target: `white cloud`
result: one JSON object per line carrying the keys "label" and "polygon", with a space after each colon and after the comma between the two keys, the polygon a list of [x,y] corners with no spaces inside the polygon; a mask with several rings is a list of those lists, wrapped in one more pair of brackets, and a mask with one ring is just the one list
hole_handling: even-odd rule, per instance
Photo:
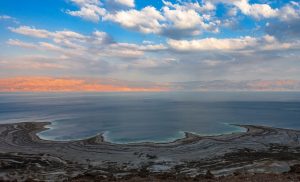
{"label": "white cloud", "polygon": [[165,6],[166,7],[175,8],[173,9],[178,9],[180,7],[186,9],[186,10],[191,9],[195,10],[200,13],[200,12],[204,13],[202,12],[208,11],[212,11],[216,9],[216,7],[212,2],[208,1],[206,1],[201,4],[200,5],[198,1],[194,2],[188,2],[180,1],[176,2],[179,4],[173,4],[172,2],[163,0],[164,1],[162,1]]}
{"label": "white cloud", "polygon": [[0,20],[14,20],[14,18],[10,16],[6,15],[0,15]]}
{"label": "white cloud", "polygon": [[99,0],[71,0],[71,2],[75,3],[80,9],[76,11],[67,10],[66,13],[71,15],[73,16],[77,16],[90,21],[97,22],[100,20],[100,17],[104,16],[106,12],[106,10],[105,9],[100,7],[101,4]]}
{"label": "white cloud", "polygon": [[90,39],[89,42],[96,45],[106,45],[114,42],[112,38],[113,37],[111,37],[105,32],[97,31],[97,30],[93,32],[91,37],[88,39]]}
{"label": "white cloud", "polygon": [[79,56],[83,54],[83,50],[76,49],[63,47],[59,45],[46,42],[37,42],[39,43],[26,42],[19,40],[14,39],[10,39],[6,42],[8,45],[20,47],[28,49],[31,49],[43,51],[55,53],[59,53],[66,57],[75,56]]}
{"label": "white cloud", "polygon": [[296,41],[285,42],[281,42],[274,37],[275,36],[266,35],[261,38],[262,45],[261,43],[260,48],[262,50],[285,50],[293,48],[294,49],[299,49],[300,47],[300,41],[296,40]]}
{"label": "white cloud", "polygon": [[279,10],[278,16],[278,20],[276,21],[271,21],[267,23],[265,27],[265,31],[269,34],[274,36],[281,40],[299,40],[300,34],[300,3],[298,2],[293,2],[293,1],[286,4],[282,7]]}
{"label": "white cloud", "polygon": [[159,51],[165,50],[168,48],[162,44],[155,44],[143,45],[124,43],[112,43],[114,44],[107,45],[105,48],[98,51],[97,51],[99,56],[104,56],[111,57],[111,56],[115,57],[134,58],[139,58],[143,56],[145,51],[146,52]]}
{"label": "white cloud", "polygon": [[127,7],[131,7],[131,8],[135,7],[135,3],[134,0],[115,0],[116,3],[127,6]]}
{"label": "white cloud", "polygon": [[140,46],[140,49],[146,51],[155,51],[166,50],[167,48],[165,45],[161,44],[155,44],[151,43],[153,44],[148,44]]}
{"label": "white cloud", "polygon": [[64,49],[63,48],[58,46],[59,45],[55,45],[47,42],[39,42],[38,46],[46,50],[53,51],[65,52],[64,51]]}
{"label": "white cloud", "polygon": [[153,7],[148,6],[139,11],[137,10],[119,11],[114,14],[108,14],[102,19],[107,20],[109,20],[118,23],[122,26],[126,28],[132,29],[145,33],[157,33],[161,32],[163,25],[160,24],[160,21],[164,20],[164,18],[159,11],[158,11]]}
{"label": "white cloud", "polygon": [[[270,6],[271,5],[265,4],[261,4],[255,3],[251,4],[250,5],[249,0],[210,0],[208,1],[214,4],[219,3],[221,3],[229,5],[233,5],[233,6],[238,8],[243,14],[256,18],[256,19],[269,18],[277,17],[278,15],[278,9],[275,8],[275,9]],[[232,11],[231,13],[233,13]]]}
{"label": "white cloud", "polygon": [[52,38],[56,40],[65,39],[71,39],[82,40],[87,38],[87,37],[78,33],[71,31],[65,30],[61,31],[51,32],[47,30],[43,29],[36,29],[35,27],[25,26],[20,26],[16,28],[10,27],[9,28],[12,32],[28,36],[39,38]]}
{"label": "white cloud", "polygon": [[[231,16],[236,16],[239,12],[244,15],[250,16],[258,20],[269,18],[278,18],[282,21],[288,21],[300,18],[300,7],[299,2],[292,1],[280,8],[274,8],[265,3],[253,3],[249,0],[208,0],[200,2],[198,1],[177,1],[174,3],[169,1],[163,0],[163,4],[160,9],[150,6],[145,7],[141,9],[127,9],[130,8],[134,8],[135,4],[134,0],[104,0],[103,2],[99,0],[69,0],[79,7],[79,10],[67,10],[67,13],[73,16],[77,16],[91,21],[98,22],[101,20],[115,22],[124,28],[140,32],[146,34],[153,34],[162,35],[174,39],[180,39],[191,36],[196,36],[204,32],[220,33],[220,28],[225,27],[237,28],[239,19]],[[224,17],[216,17],[218,3],[225,4],[228,11]],[[125,9],[124,7],[129,7]]]}
{"label": "white cloud", "polygon": [[5,21],[9,21],[15,23],[15,24],[19,24],[19,21],[15,18],[8,15],[0,15],[0,21],[3,21],[1,20]]}
{"label": "white cloud", "polygon": [[36,43],[30,43],[11,39],[7,41],[7,44],[21,47],[29,49],[34,49],[38,50],[55,52],[60,53],[64,56],[69,57],[76,56],[74,57],[82,56],[86,58],[95,59],[100,59],[104,57],[117,58],[137,58],[143,56],[146,51],[150,52],[164,50],[168,49],[162,44],[155,44],[151,43],[138,45],[139,44],[119,43],[115,42],[106,32],[95,31],[89,35],[83,35],[79,33],[67,30],[50,32],[50,31],[42,29],[37,29],[33,27],[21,26],[17,28],[10,28],[11,31],[20,34],[27,36],[35,37],[39,39],[46,39],[49,41],[45,41]]}
{"label": "white cloud", "polygon": [[87,4],[100,5],[101,4],[99,0],[69,0],[72,2],[80,6],[83,6]]}
{"label": "white cloud", "polygon": [[232,1],[224,0],[208,0],[213,4],[221,3],[225,4],[234,6],[230,8],[228,14],[231,15],[235,15],[236,13],[236,8],[238,8],[242,13],[246,15],[251,16],[257,19],[268,18],[279,18],[279,20],[283,21],[287,21],[300,18],[300,4],[299,2],[291,1],[287,3],[283,6],[279,8],[273,8],[268,4],[261,4],[255,3],[251,4],[250,5],[249,0],[230,0]]}
{"label": "white cloud", "polygon": [[239,10],[235,7],[231,7],[233,8],[230,8],[228,12],[227,11],[228,16],[232,16],[233,17],[237,15],[238,11]]}
{"label": "white cloud", "polygon": [[23,55],[19,57],[18,57],[2,59],[0,57],[0,63],[5,70],[9,70],[13,69],[14,70],[19,70],[16,72],[20,73],[23,70],[30,70],[31,73],[38,70],[42,70],[43,72],[51,70],[65,69],[64,70],[71,68],[71,65],[65,65],[61,64],[61,61],[65,61],[62,58],[45,56],[43,55]]}
{"label": "white cloud", "polygon": [[[166,24],[168,25],[165,29],[165,35],[171,37],[169,33],[178,34],[178,38],[182,35],[188,35],[186,36],[194,35],[198,35],[204,31],[214,32],[218,32],[218,27],[221,22],[213,17],[213,13],[216,7],[209,1],[205,2],[200,5],[199,2],[179,2],[176,4],[167,1],[163,1],[165,6],[162,9],[163,16],[166,18]],[[176,36],[172,36],[176,38]]]}
{"label": "white cloud", "polygon": [[264,50],[279,50],[293,48],[299,48],[300,42],[296,41],[297,42],[279,42],[275,37],[268,35],[258,38],[248,36],[239,38],[229,38],[221,39],[213,38],[209,38],[193,40],[178,40],[168,39],[168,45],[173,49],[180,51],[233,51],[246,50],[251,51]]}
{"label": "white cloud", "polygon": [[218,27],[219,22],[212,19],[210,13],[205,13],[208,9],[209,11],[214,10],[214,5],[208,5],[209,3],[205,4],[204,6],[200,6],[199,3],[191,3],[177,4],[173,4],[169,2],[165,2],[165,6],[162,8],[163,14],[167,21],[168,26],[166,29],[172,30],[179,33],[180,35],[180,30],[184,30],[186,34],[193,35],[198,35],[203,31],[208,31],[217,32],[218,30],[217,25]]}
{"label": "white cloud", "polygon": [[19,40],[11,39],[9,39],[6,43],[9,45],[22,47],[27,48],[36,48],[36,45],[31,43],[26,43]]}
{"label": "white cloud", "polygon": [[[90,21],[98,22],[102,18],[103,21],[111,21],[120,24],[122,27],[147,34],[151,33],[163,35],[170,37],[176,37],[176,33],[180,37],[195,35],[199,35],[203,31],[218,32],[218,26],[220,25],[220,21],[214,18],[212,13],[217,7],[209,1],[199,4],[199,2],[183,2],[179,1],[176,5],[168,1],[163,1],[163,7],[159,10],[154,7],[150,6],[145,7],[140,10],[135,9],[125,10],[120,10],[119,4],[131,8],[135,7],[135,3],[134,0],[108,0],[101,3],[97,0],[71,0],[71,2],[75,3],[80,9],[76,11],[67,10],[67,13],[73,16],[77,16]],[[117,6],[115,7],[109,7],[111,6]]]}
{"label": "white cloud", "polygon": [[300,3],[294,2],[292,2],[288,4],[281,8],[279,12],[279,19],[282,21],[292,21],[296,19],[300,19]]}
{"label": "white cloud", "polygon": [[253,46],[257,44],[257,42],[256,38],[250,37],[242,37],[244,38],[228,39],[207,38],[203,39],[193,40],[187,41],[189,40],[174,40],[172,39],[168,40],[168,44],[174,49],[181,51],[197,51],[218,50],[223,50],[225,51],[230,50],[234,50],[245,49],[246,47]]}
{"label": "white cloud", "polygon": [[163,10],[165,18],[166,18],[171,21],[171,22],[175,28],[182,29],[187,29],[194,28],[199,25],[203,24],[202,18],[196,11],[191,9],[187,10],[181,9],[183,8],[178,8],[174,10],[172,10],[168,7],[164,7]]}
{"label": "white cloud", "polygon": [[164,66],[166,66],[170,65],[174,62],[176,62],[176,60],[171,58],[163,58],[159,59],[145,58],[147,59],[140,60],[136,60],[131,63],[133,64],[128,65],[130,68],[139,69],[157,68]]}
{"label": "white cloud", "polygon": [[130,29],[144,33],[150,33],[159,34],[172,37],[173,35],[178,34],[178,36],[185,35],[199,35],[203,31],[208,31],[217,32],[220,21],[212,19],[209,11],[215,10],[215,6],[212,3],[208,2],[202,6],[198,3],[185,3],[173,4],[167,1],[163,1],[164,5],[160,11],[151,6],[146,7],[140,10],[131,9],[126,11],[124,10],[118,11],[114,13],[109,13],[104,16],[103,20],[108,21],[112,21],[118,23],[125,28]]}
{"label": "white cloud", "polygon": [[143,43],[144,44],[153,44],[153,41],[148,40],[144,40]]}
{"label": "white cloud", "polygon": [[39,29],[35,29],[34,27],[25,26],[21,26],[17,28],[11,28],[10,26],[9,30],[11,30],[11,31],[16,33],[25,35],[33,37],[44,38],[48,38],[50,36],[50,32],[46,31],[48,30]]}
{"label": "white cloud", "polygon": [[278,9],[274,9],[267,4],[249,4],[249,0],[241,0],[237,1],[234,1],[233,4],[240,9],[243,14],[251,16],[258,19],[263,18],[267,18],[276,17],[278,12]]}

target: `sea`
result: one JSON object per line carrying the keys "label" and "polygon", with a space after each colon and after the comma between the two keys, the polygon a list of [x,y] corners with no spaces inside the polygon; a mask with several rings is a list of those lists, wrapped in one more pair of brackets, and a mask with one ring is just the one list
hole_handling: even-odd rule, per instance
{"label": "sea", "polygon": [[29,122],[52,122],[47,126],[48,130],[38,133],[42,139],[63,141],[83,139],[94,136],[101,133],[108,142],[118,143],[157,142],[169,142],[184,137],[184,132],[189,132],[201,135],[218,135],[239,132],[245,132],[244,128],[236,126],[235,124],[259,125],[300,130],[300,92],[192,92],[126,93],[116,93],[0,93],[0,124],[6,123]]}

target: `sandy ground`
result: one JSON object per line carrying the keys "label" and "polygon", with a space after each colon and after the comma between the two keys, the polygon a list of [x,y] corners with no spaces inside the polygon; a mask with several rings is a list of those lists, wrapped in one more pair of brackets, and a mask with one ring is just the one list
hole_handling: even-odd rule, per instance
{"label": "sandy ground", "polygon": [[24,181],[28,180],[49,181],[162,181],[300,181],[300,131],[259,126],[242,125],[249,130],[244,133],[236,133],[217,136],[201,137],[187,132],[185,138],[168,143],[115,144],[104,141],[101,135],[84,140],[62,142],[42,140],[35,134],[46,129],[45,125],[50,123],[18,123],[16,124],[0,124],[0,181]]}

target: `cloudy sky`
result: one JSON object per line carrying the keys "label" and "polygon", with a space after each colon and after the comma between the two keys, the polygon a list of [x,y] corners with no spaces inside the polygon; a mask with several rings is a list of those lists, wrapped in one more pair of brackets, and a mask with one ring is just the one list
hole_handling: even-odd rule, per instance
{"label": "cloudy sky", "polygon": [[81,90],[94,91],[137,91],[182,90],[300,90],[300,1],[276,0],[134,0],[29,0],[24,1],[14,0],[0,0],[0,91],[60,90],[65,91]]}

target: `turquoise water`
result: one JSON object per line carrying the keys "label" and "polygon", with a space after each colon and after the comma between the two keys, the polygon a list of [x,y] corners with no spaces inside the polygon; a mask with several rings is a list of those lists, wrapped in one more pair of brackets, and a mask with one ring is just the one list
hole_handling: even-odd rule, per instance
{"label": "turquoise water", "polygon": [[183,137],[185,131],[196,133],[202,135],[212,135],[243,131],[244,129],[229,124],[249,124],[264,125],[285,128],[300,129],[300,93],[290,92],[277,93],[273,92],[267,93],[246,92],[224,93],[219,92],[201,93],[175,93],[170,93],[12,93],[0,93],[0,123],[8,123],[30,121],[38,122],[43,121],[48,121],[53,123],[47,127],[52,129],[40,133],[39,136],[45,139],[58,140],[68,140],[79,139],[89,137],[99,133],[103,133],[107,141],[118,143],[138,142],[145,141],[162,142],[171,141]]}

